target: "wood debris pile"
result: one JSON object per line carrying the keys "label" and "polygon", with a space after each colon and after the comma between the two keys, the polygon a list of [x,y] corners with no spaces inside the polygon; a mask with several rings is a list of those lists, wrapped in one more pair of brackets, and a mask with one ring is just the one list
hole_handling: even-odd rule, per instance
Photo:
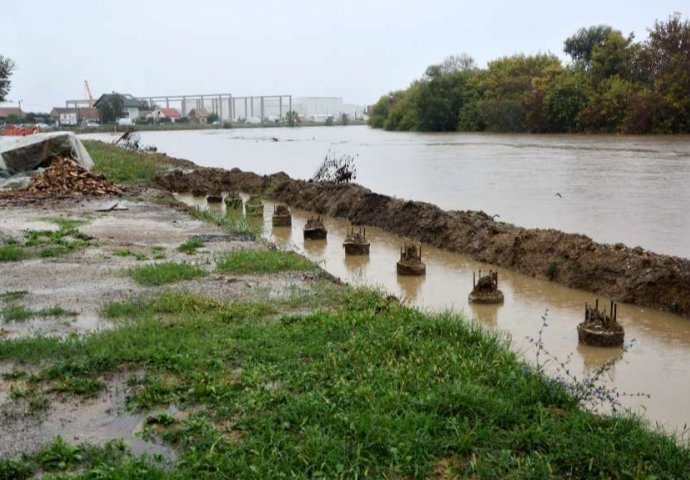
{"label": "wood debris pile", "polygon": [[41,197],[107,195],[121,195],[123,192],[121,188],[106,180],[105,175],[93,173],[85,169],[74,160],[66,157],[54,157],[47,168],[39,175],[33,178],[28,186],[23,189],[0,192],[0,198]]}

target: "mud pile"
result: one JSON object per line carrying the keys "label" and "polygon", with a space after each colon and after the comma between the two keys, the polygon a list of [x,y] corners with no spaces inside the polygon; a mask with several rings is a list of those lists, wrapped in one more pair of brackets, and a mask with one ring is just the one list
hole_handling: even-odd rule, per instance
{"label": "mud pile", "polygon": [[23,189],[4,191],[0,192],[0,199],[43,198],[66,196],[99,195],[121,195],[123,190],[106,180],[103,175],[90,172],[78,164],[75,160],[65,157],[54,157],[47,168],[41,173],[32,179],[28,186]]}
{"label": "mud pile", "polygon": [[613,298],[617,301],[668,311],[690,317],[690,260],[645,251],[641,247],[629,248],[622,244],[608,245],[597,243],[585,235],[568,234],[552,229],[527,229],[495,221],[482,211],[445,211],[429,203],[402,200],[375,193],[356,184],[336,184],[292,180],[284,173],[262,176],[236,169],[229,170],[198,168],[192,173],[173,172],[158,178],[159,185],[175,192],[188,191],[198,184],[217,187],[225,191],[236,190],[262,194],[293,207],[329,216],[346,218],[355,225],[372,225],[404,237],[414,238],[446,250],[468,255],[479,261],[486,262],[539,278],[546,278],[569,287],[578,288]]}

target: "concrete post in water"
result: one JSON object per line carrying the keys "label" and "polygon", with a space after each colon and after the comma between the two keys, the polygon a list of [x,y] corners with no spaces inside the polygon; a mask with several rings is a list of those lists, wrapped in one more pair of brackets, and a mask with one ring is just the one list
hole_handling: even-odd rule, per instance
{"label": "concrete post in water", "polygon": [[502,291],[498,289],[498,273],[491,270],[489,271],[488,275],[482,275],[480,269],[476,277],[473,271],[473,289],[467,298],[471,303],[490,304],[494,304],[503,303],[504,297]]}
{"label": "concrete post in water", "polygon": [[577,326],[578,338],[579,342],[592,346],[609,347],[619,346],[623,344],[624,340],[624,327],[617,322],[617,304],[611,300],[610,307],[610,311],[608,315],[605,309],[601,312],[598,308],[598,298],[593,309],[586,302],[585,307],[585,316],[584,321]]}

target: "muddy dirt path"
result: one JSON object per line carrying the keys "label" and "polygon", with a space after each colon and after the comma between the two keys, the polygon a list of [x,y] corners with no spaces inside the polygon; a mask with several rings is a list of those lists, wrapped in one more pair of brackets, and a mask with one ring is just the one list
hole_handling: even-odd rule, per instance
{"label": "muddy dirt path", "polygon": [[476,260],[496,265],[538,278],[546,278],[563,285],[592,292],[623,302],[675,313],[690,318],[690,260],[650,252],[639,247],[631,248],[621,244],[610,245],[597,243],[583,235],[568,234],[555,230],[527,229],[500,222],[481,211],[445,211],[428,203],[408,201],[375,193],[356,184],[337,185],[293,180],[283,173],[263,176],[235,169],[229,171],[200,167],[192,172],[173,171],[157,179],[159,185],[173,192],[188,192],[194,189],[211,192],[237,190],[262,194],[290,206],[348,220],[354,224],[374,226],[395,234],[420,240],[442,249],[468,255]]}

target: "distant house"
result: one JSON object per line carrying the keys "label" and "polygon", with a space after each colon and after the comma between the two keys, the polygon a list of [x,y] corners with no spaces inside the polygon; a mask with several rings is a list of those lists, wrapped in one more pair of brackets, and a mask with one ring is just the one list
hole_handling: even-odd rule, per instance
{"label": "distant house", "polygon": [[66,108],[54,107],[50,113],[50,117],[60,126],[73,126],[90,120],[97,121],[99,120],[99,111],[95,108]]}
{"label": "distant house", "polygon": [[194,109],[190,111],[188,116],[190,120],[190,122],[195,123],[199,123],[203,124],[207,123],[209,112],[204,108],[197,108],[199,109]]}
{"label": "distant house", "polygon": [[125,113],[124,116],[135,120],[141,117],[145,116],[145,114],[149,112],[149,107],[147,102],[139,100],[130,94],[120,94],[116,92],[112,92],[111,94],[104,94],[100,96],[94,105],[97,109],[102,101],[107,98],[111,97],[114,95],[120,95],[123,100],[123,105]]}
{"label": "distant house", "polygon": [[159,108],[152,111],[147,117],[151,118],[157,121],[166,118],[170,119],[173,123],[181,118],[181,114],[177,109],[171,108]]}
{"label": "distant house", "polygon": [[0,107],[0,119],[4,120],[10,117],[16,117],[21,118],[24,114],[20,108],[16,107]]}

